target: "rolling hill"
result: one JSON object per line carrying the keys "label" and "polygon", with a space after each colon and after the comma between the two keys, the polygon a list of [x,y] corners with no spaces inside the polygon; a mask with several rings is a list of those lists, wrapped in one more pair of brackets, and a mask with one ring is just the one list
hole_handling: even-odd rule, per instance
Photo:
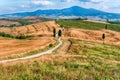
{"label": "rolling hill", "polygon": [[73,6],[73,7],[61,9],[55,9],[43,10],[39,10],[32,12],[26,12],[20,13],[6,14],[0,15],[0,17],[19,17],[34,16],[40,16],[44,17],[57,18],[69,18],[67,17],[72,18],[77,17],[90,18],[105,19],[112,19],[119,20],[120,18],[120,14],[112,13],[105,12],[93,9],[92,8],[88,9],[77,6]]}

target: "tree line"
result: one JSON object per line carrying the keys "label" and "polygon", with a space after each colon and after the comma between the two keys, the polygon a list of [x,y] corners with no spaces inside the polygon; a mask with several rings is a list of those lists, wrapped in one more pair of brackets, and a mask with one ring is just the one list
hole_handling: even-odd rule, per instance
{"label": "tree line", "polygon": [[58,36],[59,37],[63,36],[62,35],[62,30],[59,30],[57,34],[56,29],[57,28],[53,28],[53,36],[54,38]]}

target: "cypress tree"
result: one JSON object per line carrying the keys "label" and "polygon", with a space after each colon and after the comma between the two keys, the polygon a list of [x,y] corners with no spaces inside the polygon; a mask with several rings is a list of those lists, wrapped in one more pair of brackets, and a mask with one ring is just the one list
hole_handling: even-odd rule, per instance
{"label": "cypress tree", "polygon": [[62,32],[63,31],[59,30],[58,35],[60,38],[62,36]]}
{"label": "cypress tree", "polygon": [[102,34],[103,44],[104,44],[105,37],[106,37],[104,33]]}
{"label": "cypress tree", "polygon": [[56,37],[56,28],[54,28],[53,31],[53,37]]}

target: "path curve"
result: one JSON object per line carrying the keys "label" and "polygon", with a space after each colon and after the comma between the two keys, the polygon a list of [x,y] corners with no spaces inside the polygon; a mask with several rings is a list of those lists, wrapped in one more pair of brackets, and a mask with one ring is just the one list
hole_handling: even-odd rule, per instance
{"label": "path curve", "polygon": [[61,46],[63,43],[61,38],[59,38],[58,42],[59,40],[59,44],[53,48],[48,50],[44,52],[43,52],[33,55],[20,58],[10,59],[4,60],[0,60],[0,63],[11,62],[12,61],[23,60],[30,59],[34,58],[39,57],[46,54],[50,54]]}

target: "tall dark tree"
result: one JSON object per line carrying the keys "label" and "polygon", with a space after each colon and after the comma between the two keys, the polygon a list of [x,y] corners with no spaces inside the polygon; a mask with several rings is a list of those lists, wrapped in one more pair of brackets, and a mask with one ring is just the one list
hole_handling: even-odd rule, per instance
{"label": "tall dark tree", "polygon": [[58,36],[61,37],[62,35],[62,31],[60,29],[58,32]]}
{"label": "tall dark tree", "polygon": [[105,37],[106,37],[104,33],[102,34],[103,44],[104,44]]}
{"label": "tall dark tree", "polygon": [[53,37],[56,37],[56,28],[54,28],[53,31]]}

